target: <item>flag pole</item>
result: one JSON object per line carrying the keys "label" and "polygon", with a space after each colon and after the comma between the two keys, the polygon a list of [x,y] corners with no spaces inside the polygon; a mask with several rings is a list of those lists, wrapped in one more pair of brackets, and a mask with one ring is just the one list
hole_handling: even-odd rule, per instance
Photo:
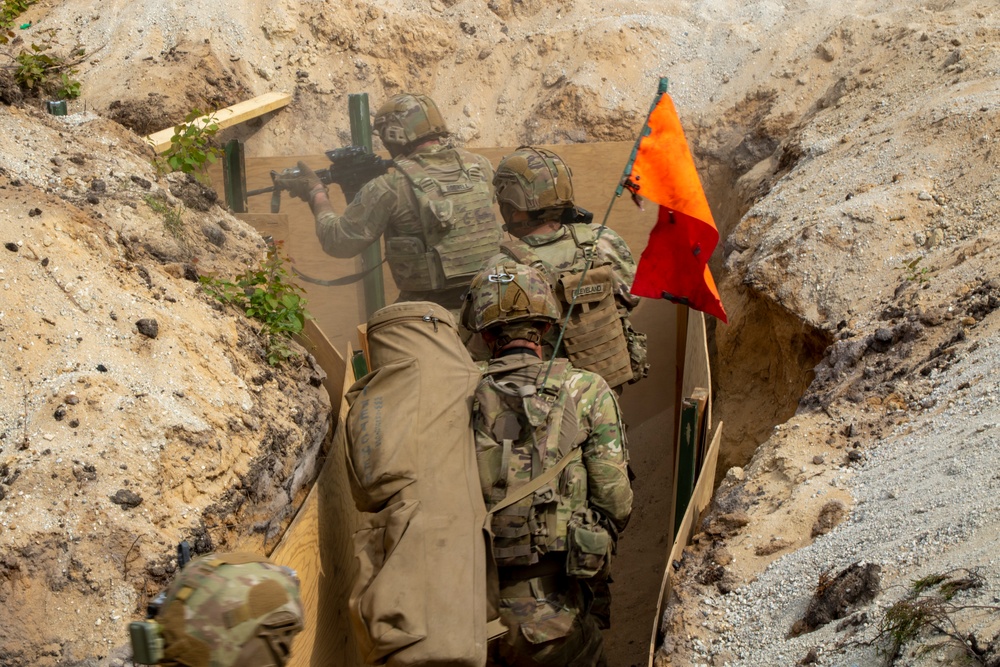
{"label": "flag pole", "polygon": [[[625,185],[635,161],[640,143],[642,138],[650,134],[649,120],[663,95],[667,93],[669,84],[668,77],[660,77],[656,95],[651,105],[641,130],[633,145],[629,158],[615,191],[615,196],[611,198],[594,240],[595,247],[607,225],[608,218],[615,202],[624,193]],[[557,340],[553,348],[552,356],[543,379],[543,384],[547,382],[555,359],[560,348],[583,282],[593,262],[593,254],[586,256],[584,268],[577,286],[573,292],[572,298],[567,308]]]}
{"label": "flag pole", "polygon": [[651,131],[649,127],[649,119],[660,101],[663,95],[667,93],[669,84],[668,78],[660,77],[658,86],[657,93],[651,105],[645,121],[639,135],[634,144],[628,161],[623,172],[622,177],[616,189],[615,196],[617,198],[623,194],[625,188],[625,184],[630,174],[636,158],[638,149],[642,138],[649,135]]}

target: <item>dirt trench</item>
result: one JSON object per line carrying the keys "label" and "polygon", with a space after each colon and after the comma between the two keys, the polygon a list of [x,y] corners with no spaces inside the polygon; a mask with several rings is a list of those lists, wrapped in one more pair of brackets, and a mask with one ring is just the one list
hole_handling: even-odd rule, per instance
{"label": "dirt trench", "polygon": [[713,418],[724,423],[715,483],[719,482],[731,467],[747,465],[757,448],[769,437],[775,426],[791,418],[815,375],[814,369],[833,340],[832,330],[817,328],[759,290],[727,260],[744,249],[731,242],[729,237],[755,202],[766,195],[787,170],[787,145],[793,144],[794,129],[786,116],[773,117],[774,93],[762,92],[748,97],[738,106],[721,113],[711,125],[694,127],[689,140],[721,238],[710,262],[730,323],[706,318],[714,397]]}

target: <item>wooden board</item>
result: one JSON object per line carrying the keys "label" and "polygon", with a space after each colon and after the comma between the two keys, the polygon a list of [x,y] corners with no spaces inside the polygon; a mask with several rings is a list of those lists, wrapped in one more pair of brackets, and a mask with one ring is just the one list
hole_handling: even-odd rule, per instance
{"label": "wooden board", "polygon": [[307,319],[301,335],[295,336],[295,340],[309,351],[326,374],[323,384],[330,398],[332,411],[332,418],[335,424],[339,416],[344,391],[347,386],[345,377],[347,364],[344,358],[339,354],[313,319]]}
{"label": "wooden board", "polygon": [[[287,93],[270,92],[219,110],[214,113],[214,119],[220,130],[284,107],[292,101],[292,95]],[[174,134],[174,128],[172,127],[150,134],[145,139],[158,154],[167,150],[171,144],[171,138]],[[206,115],[192,122],[203,126],[207,124],[209,116]]]}
{"label": "wooden board", "polygon": [[714,479],[723,425],[721,421],[716,428],[710,445],[705,455],[705,464],[701,472],[690,502],[678,529],[676,538],[668,557],[666,567],[660,587],[659,598],[650,641],[648,666],[653,667],[656,650],[661,641],[660,626],[663,612],[668,603],[672,585],[673,562],[680,560],[684,548],[688,545],[697,525],[697,520],[710,504],[714,491]]}
{"label": "wooden board", "polygon": [[710,501],[714,490],[714,480],[722,423],[712,430],[711,401],[711,373],[704,316],[702,312],[679,306],[677,319],[678,331],[677,349],[679,365],[677,381],[678,397],[674,435],[674,455],[675,467],[679,462],[678,448],[679,440],[681,397],[697,396],[697,404],[704,400],[703,415],[695,420],[704,424],[705,433],[713,435],[711,444],[702,456],[703,466],[697,473],[697,480],[687,508],[680,520],[680,525],[675,527],[674,511],[670,515],[667,535],[676,535],[670,549],[661,583],[649,648],[649,665],[652,667],[655,652],[660,640],[659,631],[662,613],[669,596],[673,562],[689,542],[691,527]]}
{"label": "wooden board", "polygon": [[355,380],[350,364],[344,364],[340,381],[339,406],[336,432],[331,450],[318,479],[302,508],[271,556],[274,562],[294,568],[299,575],[305,618],[305,629],[294,641],[288,667],[301,667],[335,665],[339,667],[363,667],[348,616],[348,601],[356,569],[352,536],[360,525],[361,515],[356,509],[350,491],[345,463],[346,447],[344,422],[347,406],[342,394]]}
{"label": "wooden board", "polygon": [[271,236],[276,242],[281,241],[286,241],[289,236],[289,220],[287,214],[245,213],[234,213],[234,217],[249,224],[263,236]]}

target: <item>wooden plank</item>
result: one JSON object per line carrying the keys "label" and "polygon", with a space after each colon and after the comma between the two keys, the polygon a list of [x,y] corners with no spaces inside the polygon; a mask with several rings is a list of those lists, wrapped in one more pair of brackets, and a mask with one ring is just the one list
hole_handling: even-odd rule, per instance
{"label": "wooden plank", "polygon": [[[309,667],[313,665],[336,665],[340,667],[362,667],[363,663],[352,632],[348,612],[348,601],[356,570],[354,555],[353,535],[361,523],[361,514],[356,510],[350,490],[345,463],[346,447],[344,419],[347,411],[346,402],[341,395],[339,414],[333,446],[318,480],[293,523],[271,555],[274,562],[291,567],[299,574],[306,629],[294,639],[288,667]],[[348,388],[355,380],[350,364],[346,364],[339,385]],[[353,354],[349,345],[348,355]]]}
{"label": "wooden plank", "polygon": [[371,368],[369,349],[367,334],[367,323],[362,323],[357,326],[357,330],[360,348],[363,352],[367,368]]}
{"label": "wooden plank", "polygon": [[703,466],[708,444],[707,436],[708,432],[706,416],[707,416],[709,389],[698,387],[693,390],[689,398],[690,400],[695,402],[697,406],[695,442],[696,440],[695,455],[695,471],[701,471]]}
{"label": "wooden plank", "polygon": [[648,667],[653,667],[656,651],[662,639],[660,626],[663,612],[669,600],[672,588],[673,562],[680,560],[684,548],[688,545],[696,527],[698,519],[710,504],[714,491],[714,479],[723,425],[721,421],[716,428],[710,445],[705,456],[705,466],[701,471],[693,495],[682,520],[668,557],[666,567],[661,584],[649,648]]}
{"label": "wooden plank", "polygon": [[336,424],[342,403],[342,396],[347,385],[345,385],[346,361],[334,347],[314,319],[307,319],[301,335],[295,336],[295,340],[309,351],[326,374],[323,383],[330,398],[332,411],[332,419]]}
{"label": "wooden plank", "polygon": [[[292,101],[292,94],[277,92],[270,92],[219,110],[214,113],[215,120],[220,129],[224,129],[286,106]],[[171,138],[174,134],[174,128],[172,127],[153,133],[144,138],[151,144],[155,152],[162,153],[170,147]],[[203,126],[208,124],[209,115],[196,119],[193,123]]]}

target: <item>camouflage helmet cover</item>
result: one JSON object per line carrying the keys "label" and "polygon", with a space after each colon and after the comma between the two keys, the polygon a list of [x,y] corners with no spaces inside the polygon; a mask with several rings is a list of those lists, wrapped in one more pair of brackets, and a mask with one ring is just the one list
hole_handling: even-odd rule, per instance
{"label": "camouflage helmet cover", "polygon": [[473,278],[462,314],[463,323],[471,330],[480,332],[493,327],[521,322],[554,323],[560,319],[561,309],[545,274],[535,268],[509,260],[491,265],[481,271]]}
{"label": "camouflage helmet cover", "polygon": [[496,192],[497,201],[502,206],[507,205],[519,211],[536,211],[553,208],[559,209],[570,208],[573,204],[573,187],[570,169],[560,157],[551,151],[544,149],[522,146],[510,155],[502,159],[495,173],[493,182]]}
{"label": "camouflage helmet cover", "polygon": [[303,629],[303,612],[299,595],[299,582],[293,570],[272,563],[254,553],[208,554],[191,561],[170,585],[156,619],[160,625],[164,640],[164,664],[194,667],[281,667],[287,662],[293,636]]}
{"label": "camouflage helmet cover", "polygon": [[427,96],[419,94],[402,93],[393,96],[382,105],[376,113],[373,125],[384,144],[402,147],[422,139],[435,136],[446,136],[448,131],[443,118],[433,100]]}

